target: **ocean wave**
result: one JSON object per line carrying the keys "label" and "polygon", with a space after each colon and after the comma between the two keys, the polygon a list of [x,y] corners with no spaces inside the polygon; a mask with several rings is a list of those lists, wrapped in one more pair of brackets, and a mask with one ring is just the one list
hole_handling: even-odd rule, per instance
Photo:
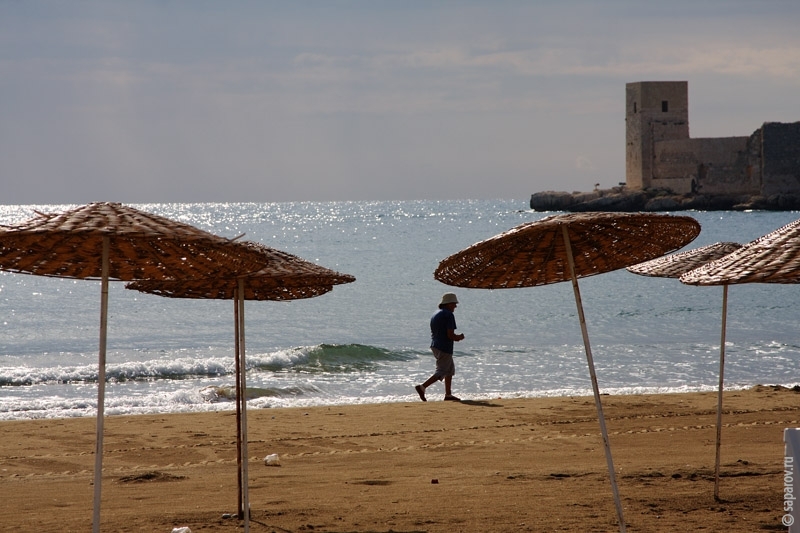
{"label": "ocean wave", "polygon": [[[310,393],[319,393],[319,388],[312,385],[307,386],[277,387],[246,387],[246,392],[245,396],[248,401],[260,398],[293,398]],[[211,403],[224,402],[233,402],[236,398],[236,390],[235,386],[208,386],[200,389],[199,393],[204,400]]]}
{"label": "ocean wave", "polygon": [[[247,370],[275,372],[330,373],[343,373],[374,370],[380,364],[385,362],[410,360],[417,355],[377,347],[355,344],[340,345],[322,344],[317,346],[298,347],[261,354],[247,355],[246,360]],[[220,357],[203,358],[199,357],[161,358],[150,360],[106,364],[106,380],[110,382],[176,380],[234,375],[235,363],[232,355],[228,358]],[[0,386],[26,386],[40,384],[96,383],[98,379],[98,368],[96,364],[43,367],[16,366],[0,368]]]}
{"label": "ocean wave", "polygon": [[[176,380],[200,376],[215,376],[226,375],[233,372],[234,365],[232,357],[230,361],[217,358],[204,359],[178,358],[128,362],[106,365],[106,381],[113,382],[163,380]],[[87,365],[46,367],[42,368],[18,367],[0,369],[0,386],[24,386],[42,384],[97,383],[99,375],[97,363]]]}
{"label": "ocean wave", "polygon": [[396,361],[407,361],[417,357],[416,353],[396,351],[372,346],[357,344],[322,344],[308,347],[298,347],[269,354],[267,357],[259,356],[252,357],[248,362],[248,367],[253,366],[262,370],[275,371],[288,371],[310,373],[342,373],[373,370],[382,363]]}

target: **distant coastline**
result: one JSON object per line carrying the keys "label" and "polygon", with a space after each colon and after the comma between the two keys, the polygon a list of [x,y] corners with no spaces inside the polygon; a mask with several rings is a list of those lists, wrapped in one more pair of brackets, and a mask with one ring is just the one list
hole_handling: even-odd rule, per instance
{"label": "distant coastline", "polygon": [[545,191],[532,194],[530,200],[530,208],[536,211],[557,211],[580,212],[594,211],[615,212],[634,212],[645,211],[650,212],[694,210],[711,211],[733,210],[738,211],[756,210],[783,211],[800,210],[800,194],[782,193],[765,196],[759,195],[687,194],[677,194],[668,190],[658,189],[632,190],[622,185],[608,189],[596,189],[590,192],[571,192]]}

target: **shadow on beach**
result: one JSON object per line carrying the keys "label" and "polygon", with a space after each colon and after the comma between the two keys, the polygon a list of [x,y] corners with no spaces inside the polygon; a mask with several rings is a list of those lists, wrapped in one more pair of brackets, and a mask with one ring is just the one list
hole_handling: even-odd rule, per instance
{"label": "shadow on beach", "polygon": [[461,400],[460,403],[463,404],[476,406],[489,407],[502,407],[502,404],[492,403],[491,401],[483,400]]}

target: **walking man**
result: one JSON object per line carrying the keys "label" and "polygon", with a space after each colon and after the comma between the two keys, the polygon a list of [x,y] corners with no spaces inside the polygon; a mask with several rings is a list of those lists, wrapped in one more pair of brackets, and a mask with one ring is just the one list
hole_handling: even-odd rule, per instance
{"label": "walking man", "polygon": [[426,401],[425,389],[437,381],[444,380],[445,390],[445,401],[460,401],[460,399],[452,394],[451,386],[455,368],[453,357],[454,343],[464,339],[465,335],[454,333],[457,327],[454,314],[458,301],[455,293],[445,293],[442,298],[437,311],[430,319],[431,339],[431,349],[436,360],[436,369],[433,375],[421,385],[416,385],[415,388],[422,401]]}

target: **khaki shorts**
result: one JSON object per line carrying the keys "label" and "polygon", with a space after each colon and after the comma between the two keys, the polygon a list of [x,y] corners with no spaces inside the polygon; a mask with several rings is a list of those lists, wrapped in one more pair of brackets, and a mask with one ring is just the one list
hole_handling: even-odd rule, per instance
{"label": "khaki shorts", "polygon": [[453,354],[447,353],[432,347],[431,349],[436,360],[436,369],[434,374],[440,381],[447,376],[453,376],[455,373],[455,366],[453,358]]}

